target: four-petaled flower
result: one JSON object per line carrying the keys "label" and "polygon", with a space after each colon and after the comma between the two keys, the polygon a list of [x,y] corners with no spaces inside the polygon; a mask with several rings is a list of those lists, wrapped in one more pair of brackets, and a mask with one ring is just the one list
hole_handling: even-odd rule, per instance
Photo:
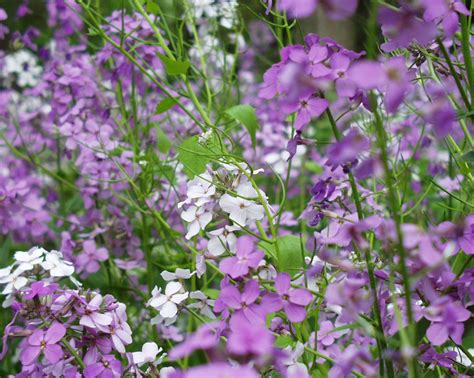
{"label": "four-petaled flower", "polygon": [[283,309],[285,312],[289,320],[294,323],[303,321],[306,316],[305,306],[311,303],[312,297],[311,293],[307,290],[301,288],[291,289],[291,276],[287,273],[279,273],[276,278],[275,283],[276,294],[272,293],[263,297],[262,302],[262,306],[268,311],[274,312]]}
{"label": "four-petaled flower", "polygon": [[120,362],[112,355],[103,355],[99,361],[88,366],[84,370],[84,377],[86,378],[105,377],[110,378],[117,377],[122,377],[122,366]]}
{"label": "four-petaled flower", "polygon": [[204,230],[207,225],[212,221],[212,212],[208,211],[203,207],[190,206],[186,211],[182,212],[181,217],[184,220],[189,223],[188,233],[185,236],[186,239],[190,239],[198,234],[200,230]]}
{"label": "four-petaled flower", "polygon": [[26,366],[32,364],[37,360],[41,353],[44,353],[45,358],[52,364],[57,363],[63,356],[63,351],[61,347],[58,343],[64,336],[66,333],[66,329],[60,322],[54,322],[47,331],[40,329],[36,329],[26,340],[27,344],[26,348],[22,351],[20,358],[22,364]]}
{"label": "four-petaled flower", "polygon": [[222,196],[219,202],[219,204],[223,211],[229,214],[230,219],[240,226],[245,226],[249,224],[249,221],[261,220],[264,216],[264,210],[263,206],[248,198],[253,198],[257,197],[257,193],[250,183],[247,182],[239,185],[236,191],[239,197],[235,197],[227,193]]}
{"label": "four-petaled flower", "polygon": [[157,344],[153,342],[148,342],[142,345],[142,351],[138,352],[132,352],[133,361],[136,365],[141,366],[146,363],[154,363],[157,358],[158,353],[162,352],[162,348],[158,348]]}
{"label": "four-petaled flower", "polygon": [[229,274],[232,278],[236,278],[244,276],[249,272],[250,268],[256,268],[264,256],[264,253],[255,249],[255,244],[253,238],[249,236],[242,236],[237,241],[237,251],[235,256],[225,258],[220,262],[219,267],[222,272]]}
{"label": "four-petaled flower", "polygon": [[100,294],[96,294],[87,304],[84,311],[79,323],[90,328],[97,328],[102,329],[106,326],[110,325],[113,319],[110,314],[101,312],[101,306],[104,298]]}
{"label": "four-petaled flower", "polygon": [[165,318],[173,318],[177,314],[178,310],[177,305],[187,299],[189,294],[188,292],[182,292],[183,287],[181,283],[177,282],[169,282],[165,288],[165,292],[163,295],[157,287],[154,288],[152,292],[152,298],[148,301],[148,305],[158,310],[159,310],[161,317]]}

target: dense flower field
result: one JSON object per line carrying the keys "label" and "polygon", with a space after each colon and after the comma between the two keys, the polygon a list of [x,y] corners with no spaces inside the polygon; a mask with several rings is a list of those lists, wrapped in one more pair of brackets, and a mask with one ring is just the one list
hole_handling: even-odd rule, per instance
{"label": "dense flower field", "polygon": [[[0,38],[5,44],[0,56],[0,273],[2,343],[0,369],[1,377],[108,377],[221,378],[288,377],[474,377],[474,135],[474,69],[472,53],[472,1],[454,0],[116,0],[107,12],[97,0],[18,0],[16,5],[0,8]],[[350,17],[363,17],[361,48],[349,49],[333,39],[309,32],[316,12],[340,28]],[[45,18],[43,27],[25,26],[21,19]]]}

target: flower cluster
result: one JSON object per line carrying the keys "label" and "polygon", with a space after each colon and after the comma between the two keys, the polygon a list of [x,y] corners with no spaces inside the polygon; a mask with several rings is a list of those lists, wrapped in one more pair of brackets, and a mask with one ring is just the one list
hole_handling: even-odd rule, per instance
{"label": "flower cluster", "polygon": [[286,0],[253,2],[233,0],[94,2],[83,0],[22,1],[5,4],[0,10],[0,151],[0,283],[3,332],[0,376],[88,378],[133,377],[193,378],[198,377],[368,377],[473,376],[474,238],[473,188],[474,76],[471,2],[459,0],[377,1],[337,0]]}

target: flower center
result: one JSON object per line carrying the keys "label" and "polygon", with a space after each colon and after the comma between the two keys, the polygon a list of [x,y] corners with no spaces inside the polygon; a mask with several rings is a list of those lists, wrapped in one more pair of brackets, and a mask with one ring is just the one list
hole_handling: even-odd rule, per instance
{"label": "flower center", "polygon": [[393,68],[389,68],[387,71],[387,75],[391,81],[400,81],[401,79],[399,71]]}

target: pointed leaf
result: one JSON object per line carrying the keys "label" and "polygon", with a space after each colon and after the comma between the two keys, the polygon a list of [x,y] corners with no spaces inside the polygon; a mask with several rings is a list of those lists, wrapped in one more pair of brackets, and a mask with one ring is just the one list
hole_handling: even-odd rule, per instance
{"label": "pointed leaf", "polygon": [[227,114],[234,119],[242,123],[247,129],[251,138],[254,149],[256,145],[256,132],[259,127],[257,118],[255,110],[252,106],[244,104],[245,105],[238,105],[231,108],[226,111]]}

